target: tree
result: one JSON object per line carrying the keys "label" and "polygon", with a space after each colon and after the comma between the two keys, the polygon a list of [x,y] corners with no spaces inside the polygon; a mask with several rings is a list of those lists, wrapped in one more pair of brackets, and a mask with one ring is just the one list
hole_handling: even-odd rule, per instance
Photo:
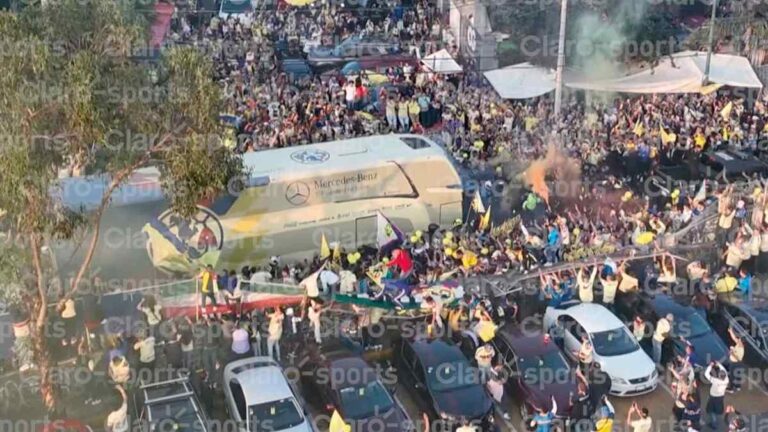
{"label": "tree", "polygon": [[[83,284],[99,238],[99,222],[113,195],[137,168],[151,165],[160,168],[162,186],[172,209],[182,216],[193,214],[196,203],[224,191],[231,179],[244,175],[242,160],[222,145],[218,120],[222,98],[212,78],[212,64],[193,47],[171,48],[156,65],[136,61],[132,55],[146,45],[148,22],[146,14],[126,3],[109,0],[59,0],[54,7],[28,6],[18,14],[0,13],[0,40],[4,44],[0,64],[0,173],[0,225],[8,238],[0,251],[0,273],[20,282],[0,287],[0,296],[22,305],[30,315],[35,361],[40,373],[42,398],[48,410],[54,410],[57,404],[45,334],[48,322],[49,288],[52,283],[60,285],[64,293],[62,301],[75,295]],[[95,210],[67,208],[56,195],[61,171],[87,172],[104,176],[108,183]],[[59,279],[45,246],[55,240],[83,240],[85,255],[74,277],[65,283]],[[129,142],[124,138],[131,132],[149,138],[140,142]]]}

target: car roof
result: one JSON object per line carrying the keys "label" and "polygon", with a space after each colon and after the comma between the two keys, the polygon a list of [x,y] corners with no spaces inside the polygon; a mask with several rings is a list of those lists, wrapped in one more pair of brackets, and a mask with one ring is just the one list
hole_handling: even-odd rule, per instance
{"label": "car roof", "polygon": [[719,297],[720,300],[724,300],[732,305],[737,306],[756,318],[760,323],[768,323],[768,298],[760,296],[754,296],[750,299],[745,299],[741,293],[733,292],[724,297],[723,296]]}
{"label": "car roof", "polygon": [[464,356],[459,348],[453,344],[449,344],[444,341],[435,339],[430,341],[424,340],[419,340],[410,342],[412,348],[424,367],[433,367],[448,362],[460,360],[465,360]]}
{"label": "car roof", "polygon": [[281,367],[269,357],[253,357],[229,363],[226,367],[225,372],[231,374],[232,378],[236,378],[240,384],[247,406],[270,402],[294,396]]}
{"label": "car roof", "polygon": [[[334,390],[352,386],[356,387],[367,384],[371,382],[377,381],[378,377],[377,371],[365,362],[362,358],[354,356],[349,356],[330,360],[328,364],[331,370],[338,369],[346,371],[341,374],[331,373],[331,386]],[[351,373],[348,371],[357,371],[357,373]]]}
{"label": "car roof", "polygon": [[617,328],[623,328],[624,324],[611,312],[603,306],[595,303],[579,303],[571,306],[563,311],[574,318],[587,332],[592,333],[613,330]]}
{"label": "car roof", "polygon": [[497,336],[501,336],[507,343],[514,352],[516,356],[525,357],[539,356],[552,351],[558,351],[557,345],[553,343],[544,343],[545,333],[534,334],[528,331],[524,331],[519,327],[515,325],[506,325],[498,331]]}
{"label": "car roof", "polygon": [[695,309],[690,304],[690,300],[688,299],[670,296],[666,294],[657,294],[648,300],[657,314],[664,315],[671,312],[674,315],[686,316],[695,313]]}

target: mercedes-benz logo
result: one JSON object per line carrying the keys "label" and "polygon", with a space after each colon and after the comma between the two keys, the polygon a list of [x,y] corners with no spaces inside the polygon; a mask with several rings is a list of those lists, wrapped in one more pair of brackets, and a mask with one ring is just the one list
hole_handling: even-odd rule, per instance
{"label": "mercedes-benz logo", "polygon": [[330,158],[330,154],[326,151],[318,149],[306,149],[304,150],[300,150],[292,153],[290,156],[294,161],[304,164],[320,164],[325,162]]}
{"label": "mercedes-benz logo", "polygon": [[310,194],[310,190],[309,186],[305,183],[301,181],[297,181],[288,185],[286,191],[285,196],[288,202],[296,206],[304,204],[309,198]]}

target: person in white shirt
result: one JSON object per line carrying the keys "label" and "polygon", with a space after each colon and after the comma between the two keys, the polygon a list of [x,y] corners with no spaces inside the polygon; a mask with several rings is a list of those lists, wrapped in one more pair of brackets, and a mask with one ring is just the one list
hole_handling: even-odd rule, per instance
{"label": "person in white shirt", "polygon": [[339,275],[340,281],[339,290],[341,294],[353,294],[357,292],[357,278],[354,273],[348,270],[342,270]]}
{"label": "person in white shirt", "polygon": [[[633,402],[628,412],[626,423],[631,427],[633,432],[650,432],[652,429],[652,420],[646,407],[640,408],[635,401]],[[635,420],[633,417],[636,413],[639,418]]]}
{"label": "person in white shirt", "polygon": [[139,351],[139,360],[138,375],[140,380],[152,381],[152,374],[154,370],[155,362],[155,338],[151,335],[143,334],[138,336],[138,341],[134,344],[133,349]]}
{"label": "person in white shirt", "polygon": [[254,287],[259,284],[268,283],[271,279],[271,274],[267,271],[262,268],[258,268],[257,271],[253,271],[249,280],[252,287]]}
{"label": "person in white shirt", "polygon": [[[238,318],[242,316],[242,300],[241,279],[238,277],[237,282],[232,290],[224,290],[224,296],[226,304],[230,308],[230,312],[234,314]],[[231,278],[234,272],[233,271],[230,275]]]}
{"label": "person in white shirt", "polygon": [[153,295],[145,295],[137,306],[137,309],[145,315],[151,336],[157,336],[156,330],[162,319],[162,308]]}
{"label": "person in white shirt", "polygon": [[280,359],[280,349],[279,342],[282,336],[284,315],[280,307],[276,307],[274,312],[268,315],[269,320],[267,344],[268,354],[269,357],[273,357],[273,351],[276,355],[278,360]]}
{"label": "person in white shirt", "polygon": [[706,407],[706,411],[709,417],[709,426],[715,430],[719,430],[722,422],[722,417],[724,413],[724,397],[729,384],[728,376],[724,367],[718,362],[711,362],[704,372],[705,378],[711,382],[709,397]]}
{"label": "person in white shirt", "polygon": [[128,432],[129,430],[127,396],[126,392],[121,385],[116,385],[115,387],[120,394],[119,406],[108,414],[105,423],[105,432]]}
{"label": "person in white shirt", "polygon": [[436,301],[430,296],[424,296],[424,302],[425,308],[429,309],[431,314],[430,326],[433,332],[438,331],[437,335],[441,335],[444,329],[444,324],[442,318],[442,304]]}
{"label": "person in white shirt", "polygon": [[326,269],[321,271],[319,277],[321,284],[323,292],[329,295],[333,294],[334,290],[338,285],[340,281],[339,276],[334,272],[330,270]]}
{"label": "person in white shirt", "polygon": [[580,268],[577,274],[577,282],[579,299],[585,303],[590,303],[594,301],[593,287],[597,272],[597,266],[592,268],[589,278],[585,278],[584,273],[585,273],[584,268]]}
{"label": "person in white shirt", "polygon": [[668,338],[672,328],[672,323],[675,317],[670,313],[660,319],[657,323],[652,340],[653,352],[653,358],[655,363],[660,364],[662,360],[663,346],[664,341]]}
{"label": "person in white shirt", "polygon": [[319,346],[322,342],[321,335],[321,317],[323,309],[322,305],[318,299],[309,299],[309,307],[307,312],[307,316],[312,326],[315,341]]}
{"label": "person in white shirt", "polygon": [[304,288],[307,298],[315,298],[319,297],[318,279],[319,271],[316,271],[308,276],[299,283],[299,287]]}

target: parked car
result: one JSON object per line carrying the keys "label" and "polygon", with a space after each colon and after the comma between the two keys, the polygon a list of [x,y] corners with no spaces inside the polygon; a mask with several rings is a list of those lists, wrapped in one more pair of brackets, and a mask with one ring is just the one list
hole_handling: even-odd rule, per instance
{"label": "parked car", "polygon": [[198,399],[189,378],[183,375],[177,375],[175,378],[141,385],[138,391],[134,393],[134,406],[136,410],[136,415],[142,431],[184,430],[190,432],[207,432],[211,430],[209,420]]}
{"label": "parked car", "polygon": [[309,64],[316,67],[321,66],[333,66],[340,65],[346,62],[363,58],[391,55],[399,53],[400,49],[398,43],[369,38],[362,38],[358,36],[353,36],[344,40],[334,47],[324,46],[319,46],[310,48],[307,57]]}
{"label": "parked car", "polygon": [[672,334],[684,338],[684,341],[676,337],[671,338],[671,354],[675,356],[685,356],[686,341],[693,346],[696,354],[696,370],[699,372],[713,361],[723,361],[727,355],[728,351],[723,341],[708,323],[704,314],[692,306],[690,297],[681,297],[660,293],[653,294],[641,293],[637,295],[618,295],[616,305],[618,316],[627,321],[631,321],[638,312],[646,322],[654,325],[662,317],[670,313],[674,316]]}
{"label": "parked car", "polygon": [[611,378],[612,385],[610,393],[616,396],[630,396],[652,392],[658,384],[658,375],[654,362],[641,348],[637,341],[622,321],[602,305],[591,303],[572,302],[564,304],[559,308],[547,307],[544,317],[544,327],[548,332],[555,327],[562,329],[564,350],[573,361],[578,361],[575,354],[581,346],[582,336],[587,335],[593,347],[593,358]]}
{"label": "parked car", "polygon": [[289,58],[281,61],[280,66],[281,72],[286,74],[291,83],[295,83],[306,77],[310,77],[313,75],[313,71],[307,62],[301,58]]}
{"label": "parked car", "polygon": [[284,372],[275,360],[269,357],[253,357],[235,361],[226,365],[223,371],[225,406],[231,419],[237,424],[239,432],[280,431],[290,432],[314,432],[312,422],[305,410],[305,405],[297,392],[287,378]]}
{"label": "parked car", "polygon": [[[507,391],[519,399],[522,417],[527,420],[534,414],[537,407],[551,409],[551,396],[555,397],[558,408],[557,416],[563,418],[569,414],[571,406],[571,394],[577,394],[577,377],[557,345],[541,331],[537,334],[521,328],[516,323],[506,323],[497,330],[495,338],[490,342],[496,352],[497,357],[510,374],[507,384]],[[478,345],[477,339],[465,333],[465,337],[462,342],[462,350],[468,358],[473,358]]]}
{"label": "parked car", "polygon": [[[712,315],[713,324],[722,338],[731,344],[728,332],[729,326],[742,340],[745,348],[744,363],[760,370],[768,370],[768,298],[755,296],[750,300],[745,299],[740,293],[735,292],[730,294],[720,295],[715,302],[715,309]],[[763,384],[768,388],[768,377],[763,373]]]}
{"label": "parked car", "polygon": [[492,401],[479,381],[476,368],[472,367],[458,346],[451,344],[442,340],[422,340],[414,341],[403,339],[397,357],[399,375],[406,387],[414,390],[417,394],[416,400],[430,417],[443,423],[447,426],[454,426],[464,419],[471,421],[485,431],[493,430],[495,421]]}
{"label": "parked car", "polygon": [[302,386],[306,394],[315,397],[314,401],[327,411],[329,416],[336,410],[344,421],[351,426],[353,430],[362,432],[373,431],[392,432],[413,430],[413,424],[402,404],[394,393],[395,376],[393,370],[382,373],[373,367],[360,356],[344,349],[320,354],[305,364],[302,370]]}

